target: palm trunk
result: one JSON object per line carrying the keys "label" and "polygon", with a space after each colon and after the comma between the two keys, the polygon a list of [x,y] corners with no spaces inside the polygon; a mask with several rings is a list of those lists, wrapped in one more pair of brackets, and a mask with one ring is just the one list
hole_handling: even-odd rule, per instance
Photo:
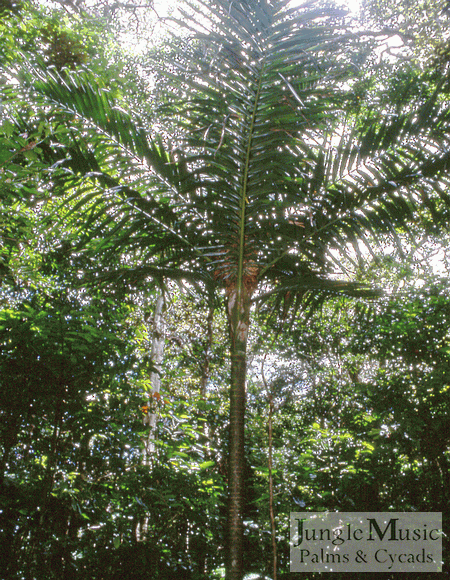
{"label": "palm trunk", "polygon": [[246,355],[250,310],[250,294],[244,289],[234,288],[228,291],[228,314],[231,342],[231,376],[230,409],[229,469],[229,483],[228,542],[227,552],[226,575],[227,580],[243,580],[243,519],[244,497],[244,471],[245,461],[244,456],[245,410]]}

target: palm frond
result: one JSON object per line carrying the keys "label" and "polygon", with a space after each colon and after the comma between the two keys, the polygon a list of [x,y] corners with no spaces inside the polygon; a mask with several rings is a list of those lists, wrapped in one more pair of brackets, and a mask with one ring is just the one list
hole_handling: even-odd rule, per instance
{"label": "palm frond", "polygon": [[[194,257],[213,279],[242,281],[247,266],[258,273],[258,280],[270,279],[290,253],[322,276],[336,267],[335,250],[351,259],[354,252],[362,259],[358,239],[372,252],[371,244],[386,234],[399,246],[399,229],[404,232],[426,207],[436,221],[442,220],[442,208],[450,205],[445,186],[448,182],[450,113],[442,94],[442,85],[424,76],[416,84],[431,85],[412,103],[406,90],[403,109],[400,95],[390,109],[369,112],[363,119],[342,112],[343,83],[352,69],[343,58],[326,59],[331,46],[336,54],[352,39],[350,34],[340,34],[333,22],[333,12],[313,0],[294,10],[286,1],[215,0],[182,3],[186,9],[180,22],[188,33],[183,55],[166,73],[178,87],[177,94],[167,96],[160,112],[178,123],[179,131],[175,145],[167,145],[164,138],[146,133],[143,122],[116,104],[99,80],[84,72],[59,75],[35,70],[28,81],[43,98],[83,121],[83,132],[75,133],[57,170],[64,171],[73,192],[74,212],[84,211],[97,248],[140,249],[142,260],[163,255],[166,262],[180,265]],[[77,179],[92,185],[76,190]]]}

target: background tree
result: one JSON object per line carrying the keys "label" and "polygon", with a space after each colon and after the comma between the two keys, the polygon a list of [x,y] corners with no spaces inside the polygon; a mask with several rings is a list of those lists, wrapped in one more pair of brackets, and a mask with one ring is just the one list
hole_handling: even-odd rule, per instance
{"label": "background tree", "polygon": [[395,58],[407,61],[410,65],[421,69],[438,65],[445,70],[448,66],[448,43],[449,15],[448,2],[444,0],[428,0],[417,2],[412,2],[405,0],[395,4],[384,0],[362,0],[361,15],[367,28],[385,32],[393,41],[385,44],[385,54],[394,54]]}

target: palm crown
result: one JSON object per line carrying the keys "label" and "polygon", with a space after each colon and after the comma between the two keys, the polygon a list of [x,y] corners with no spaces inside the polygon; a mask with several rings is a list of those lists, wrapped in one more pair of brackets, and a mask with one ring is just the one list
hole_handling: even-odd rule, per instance
{"label": "palm crown", "polygon": [[[393,235],[419,213],[424,201],[435,212],[449,201],[444,191],[450,159],[448,147],[449,113],[441,100],[442,83],[431,84],[425,97],[403,108],[401,95],[392,107],[376,112],[365,109],[365,117],[342,110],[354,71],[344,49],[353,37],[337,32],[336,13],[314,1],[293,10],[287,0],[201,0],[185,4],[187,11],[179,23],[189,34],[183,38],[184,58],[166,74],[178,91],[165,95],[162,111],[176,127],[177,142],[143,131],[141,122],[116,106],[105,88],[88,73],[55,75],[33,72],[32,86],[40,95],[84,121],[83,132],[73,133],[64,160],[48,139],[41,147],[55,168],[55,177],[73,190],[74,210],[85,213],[84,228],[96,251],[138,250],[141,263],[122,272],[145,277],[180,277],[225,289],[231,341],[231,361],[229,578],[242,577],[242,470],[244,437],[245,359],[251,300],[258,287],[262,298],[271,295],[297,305],[307,292],[312,297],[331,292],[365,293],[363,286],[328,275],[335,272],[338,252],[361,257],[360,243],[368,244],[381,233]],[[404,92],[405,103],[410,103],[408,91]]]}
{"label": "palm crown", "polygon": [[[379,231],[393,232],[393,226],[405,224],[421,200],[410,193],[418,182],[424,187],[420,196],[428,195],[429,186],[445,180],[448,113],[439,105],[439,88],[414,109],[402,113],[370,116],[363,124],[356,116],[345,119],[338,108],[350,67],[338,60],[330,62],[329,51],[338,52],[344,41],[330,24],[331,15],[328,9],[313,9],[314,1],[301,10],[290,10],[287,2],[198,2],[192,16],[181,23],[190,30],[188,56],[178,76],[181,98],[169,100],[164,109],[181,128],[181,140],[175,146],[156,136],[150,137],[130,116],[114,106],[105,90],[87,75],[42,78],[34,88],[101,129],[102,133],[92,138],[91,153],[87,152],[80,139],[71,147],[69,164],[76,174],[95,176],[99,200],[90,191],[83,201],[98,203],[99,212],[107,218],[103,222],[96,217],[97,232],[104,237],[115,210],[119,219],[109,233],[117,246],[146,248],[142,260],[165,253],[160,266],[187,264],[229,288],[244,279],[250,288],[265,278],[272,282],[286,276],[322,290],[345,287],[323,277],[334,258],[330,250],[342,251]],[[112,159],[128,178],[121,179],[110,169]],[[209,35],[198,33],[197,19],[211,28]],[[109,212],[104,212],[105,190]]]}

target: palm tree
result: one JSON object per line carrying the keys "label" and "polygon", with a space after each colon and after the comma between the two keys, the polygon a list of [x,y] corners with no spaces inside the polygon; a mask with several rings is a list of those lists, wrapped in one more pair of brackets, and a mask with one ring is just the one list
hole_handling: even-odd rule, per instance
{"label": "palm tree", "polygon": [[399,239],[395,232],[417,219],[427,205],[436,215],[448,201],[444,189],[450,164],[449,113],[441,102],[439,82],[422,80],[428,94],[412,101],[406,89],[395,105],[395,111],[364,108],[364,117],[348,112],[353,70],[344,50],[352,35],[342,35],[340,14],[314,1],[293,10],[287,0],[200,0],[186,3],[179,25],[188,31],[182,40],[183,56],[173,62],[168,75],[174,92],[164,92],[164,111],[175,129],[174,143],[143,128],[143,122],[117,107],[100,80],[87,73],[55,75],[33,71],[32,90],[85,123],[82,131],[73,132],[65,150],[52,148],[51,136],[39,145],[53,165],[55,182],[73,190],[72,212],[82,216],[83,241],[99,252],[135,252],[139,266],[121,266],[112,276],[188,280],[207,293],[215,290],[226,308],[230,341],[229,519],[228,524],[227,579],[240,580],[243,576],[243,486],[246,358],[252,303],[263,299],[286,311],[340,292],[360,296],[374,292],[351,280],[338,278],[340,255],[358,261],[381,238]]}

